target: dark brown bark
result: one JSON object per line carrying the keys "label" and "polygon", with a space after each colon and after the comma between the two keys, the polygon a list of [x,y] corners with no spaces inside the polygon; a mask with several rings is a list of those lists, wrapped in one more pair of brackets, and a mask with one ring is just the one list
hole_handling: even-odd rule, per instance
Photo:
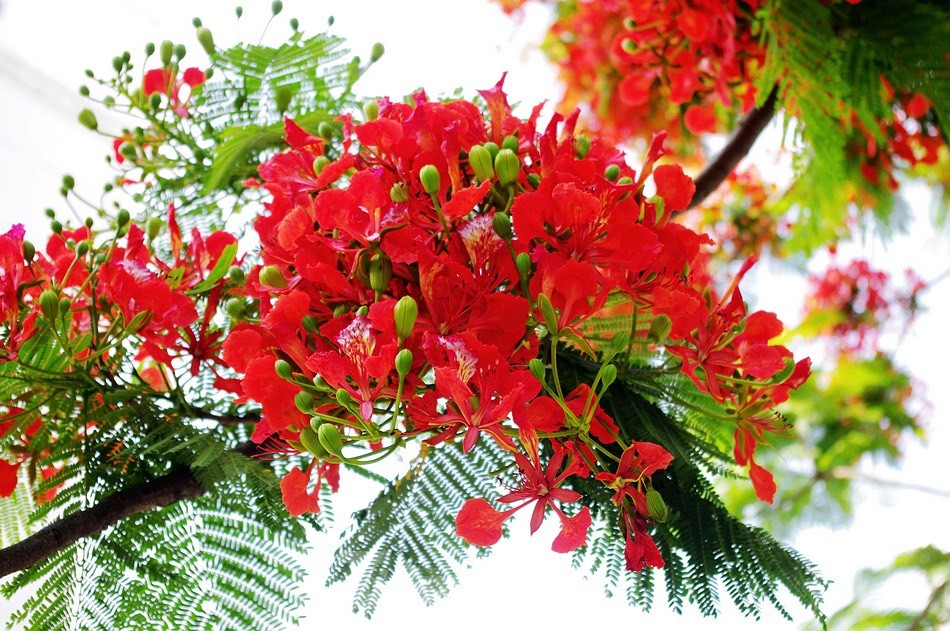
{"label": "dark brown bark", "polygon": [[694,179],[696,190],[688,208],[692,208],[698,205],[715,190],[728,176],[735,168],[742,158],[746,156],[758,137],[773,118],[775,113],[778,89],[774,87],[768,97],[761,107],[753,109],[741,123],[718,156],[704,168],[702,172]]}
{"label": "dark brown bark", "polygon": [[[187,467],[179,467],[164,476],[126,488],[113,494],[87,509],[68,515],[49,525],[23,540],[0,551],[0,577],[28,568],[62,550],[83,538],[99,533],[127,517],[158,507],[167,506],[182,500],[195,498],[204,494],[205,490]],[[236,448],[237,452],[250,456],[259,453],[259,446],[249,443],[244,443]]]}

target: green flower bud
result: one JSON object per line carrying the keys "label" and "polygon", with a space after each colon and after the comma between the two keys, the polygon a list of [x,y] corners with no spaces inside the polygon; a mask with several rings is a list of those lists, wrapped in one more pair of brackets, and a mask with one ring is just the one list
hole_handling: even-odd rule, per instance
{"label": "green flower bud", "polygon": [[375,98],[365,102],[363,106],[364,121],[372,121],[377,119],[379,114],[379,105]]}
{"label": "green flower bud", "polygon": [[295,32],[299,30],[299,20],[296,18],[291,18],[289,22],[289,24],[291,28]]}
{"label": "green flower bud", "polygon": [[174,54],[175,58],[179,61],[183,59],[186,55],[186,47],[182,44],[178,44],[174,46]]}
{"label": "green flower bud", "polygon": [[63,186],[68,189],[73,189],[75,185],[75,180],[71,175],[65,174],[62,179],[63,183]]}
{"label": "green flower bud", "polygon": [[316,157],[313,162],[313,166],[315,174],[319,175],[322,171],[330,162],[329,158],[321,155]]}
{"label": "green flower bud", "polygon": [[537,302],[546,326],[551,333],[557,333],[558,331],[556,312],[550,300],[544,293],[538,295]]}
{"label": "green flower bud", "polygon": [[146,234],[149,240],[152,240],[157,237],[163,225],[163,222],[161,218],[157,216],[150,216],[146,223]]}
{"label": "green flower bud", "polygon": [[789,378],[794,372],[796,364],[793,358],[787,356],[784,360],[785,364],[783,368],[769,379],[768,382],[772,384],[778,384],[783,382]]}
{"label": "green flower bud", "polygon": [[63,226],[62,226],[61,222],[57,221],[58,220],[53,220],[50,225],[51,231],[55,234],[61,234],[63,230]]}
{"label": "green flower bud", "polygon": [[384,45],[379,42],[375,42],[372,47],[370,57],[370,63],[374,63],[378,61],[383,55],[385,51]]}
{"label": "green flower bud", "polygon": [[271,5],[272,15],[276,16],[282,11],[283,7],[283,2],[280,0],[274,0]]}
{"label": "green flower bud", "polygon": [[116,73],[121,72],[124,65],[124,60],[120,57],[113,57],[112,64],[114,69]]}
{"label": "green flower bud", "polygon": [[115,222],[118,228],[124,227],[130,220],[130,215],[129,211],[125,209],[121,209],[118,213]]}
{"label": "green flower bud", "polygon": [[347,409],[352,403],[352,398],[348,391],[340,387],[335,393],[336,401],[337,399],[338,404]]}
{"label": "green flower bud", "polygon": [[319,327],[317,319],[312,316],[308,314],[303,316],[301,322],[304,329],[309,332],[313,334],[319,334]]}
{"label": "green flower bud", "polygon": [[142,329],[151,319],[151,311],[143,311],[136,314],[126,326],[126,333],[133,334]]}
{"label": "green flower bud", "polygon": [[150,94],[148,102],[149,107],[153,110],[158,110],[161,105],[161,94],[157,93]]}
{"label": "green flower bud", "polygon": [[343,444],[342,438],[339,431],[335,425],[331,423],[324,423],[318,428],[317,435],[319,442],[329,455],[340,456],[342,452]]}
{"label": "green flower bud", "polygon": [[98,129],[98,122],[94,113],[88,109],[82,109],[78,116],[78,121],[87,128],[94,131]]}
{"label": "green flower bud", "polygon": [[629,335],[625,330],[615,334],[611,340],[610,346],[611,350],[615,355],[626,351],[629,343]]}
{"label": "green flower bud", "polygon": [[483,182],[493,179],[494,175],[493,157],[487,148],[482,145],[476,145],[471,148],[468,158],[469,163],[479,181]]}
{"label": "green flower bud", "polygon": [[660,314],[655,316],[650,326],[648,334],[648,338],[658,344],[663,344],[666,340],[671,330],[672,322],[670,318],[665,314]]}
{"label": "green flower bud", "polygon": [[51,289],[46,289],[40,294],[39,302],[40,310],[47,319],[52,320],[59,314],[59,298],[57,293]]}
{"label": "green flower bud", "polygon": [[295,405],[300,412],[309,416],[313,413],[314,405],[314,399],[310,394],[304,391],[300,391],[294,396]]}
{"label": "green flower bud", "polygon": [[269,265],[260,269],[258,279],[261,285],[274,288],[281,289],[286,288],[287,284],[281,271],[276,265]]}
{"label": "green flower bud", "polygon": [[328,453],[319,440],[317,432],[311,427],[306,427],[301,430],[299,437],[299,441],[303,448],[313,455],[321,459],[326,457]]}
{"label": "green flower bud", "polygon": [[532,265],[530,257],[527,253],[523,252],[517,255],[515,259],[516,267],[520,275],[526,278],[530,274]]}
{"label": "green flower bud", "polygon": [[225,306],[226,312],[235,320],[243,320],[247,314],[247,306],[243,299],[235,298],[228,301]]}
{"label": "green flower bud", "polygon": [[76,253],[78,257],[84,256],[88,252],[89,246],[88,241],[80,241],[77,245],[76,249]]}
{"label": "green flower bud", "polygon": [[292,378],[292,368],[289,362],[282,359],[280,359],[275,362],[274,367],[276,374],[283,379],[290,381]]}
{"label": "green flower bud", "polygon": [[66,315],[70,311],[72,302],[68,297],[64,297],[59,300],[58,308],[60,315]]}
{"label": "green flower bud", "polygon": [[145,52],[146,56],[151,56],[155,51],[155,44],[152,42],[148,42],[145,46]]}
{"label": "green flower bud", "polygon": [[159,52],[160,60],[163,65],[168,66],[171,62],[174,50],[174,45],[170,40],[165,40],[160,43]]}
{"label": "green flower bud", "polygon": [[545,378],[546,368],[541,360],[537,358],[534,358],[529,361],[528,366],[530,372],[535,379],[544,384]]}
{"label": "green flower bud", "polygon": [[613,364],[606,364],[601,371],[601,377],[602,387],[605,389],[611,385],[616,380],[617,374],[617,367]]}
{"label": "green flower bud", "polygon": [[239,285],[243,285],[246,280],[246,276],[243,270],[239,267],[232,267],[229,274],[231,281]]}
{"label": "green flower bud", "polygon": [[357,309],[355,313],[357,316],[361,316],[364,317],[368,315],[368,308],[366,305],[362,305]]}
{"label": "green flower bud", "polygon": [[293,96],[292,90],[286,86],[280,86],[275,91],[274,100],[276,108],[279,114],[284,114],[288,108]]}
{"label": "green flower bud", "polygon": [[429,164],[422,167],[419,173],[419,177],[425,191],[431,196],[436,196],[439,192],[441,184],[439,170],[433,165]]}
{"label": "green flower bud", "polygon": [[333,136],[335,132],[334,126],[325,121],[319,124],[317,128],[317,132],[319,136],[325,140],[330,140]]}
{"label": "green flower bud", "polygon": [[411,369],[413,361],[413,354],[411,350],[407,349],[402,349],[397,354],[395,360],[395,366],[398,374],[402,379],[408,374]]}
{"label": "green flower bud", "polygon": [[652,488],[646,492],[646,501],[649,515],[659,522],[665,522],[669,516],[669,509],[659,492]]}
{"label": "green flower bud", "polygon": [[541,176],[536,173],[529,173],[526,179],[528,183],[533,189],[537,189],[541,181]]}
{"label": "green flower bud", "polygon": [[589,154],[591,143],[591,141],[589,137],[585,135],[580,135],[574,138],[574,145],[576,157],[579,159],[583,159]]}
{"label": "green flower bud", "polygon": [[388,289],[392,276],[392,263],[388,256],[381,252],[376,252],[371,256],[369,264],[369,287],[378,293],[383,293]]}
{"label": "green flower bud", "polygon": [[204,50],[210,57],[215,54],[215,46],[212,33],[209,29],[199,25],[196,32],[197,39]]}
{"label": "green flower bud", "polygon": [[498,154],[500,150],[499,146],[496,143],[488,141],[482,145],[488,150],[491,157],[493,163]]}
{"label": "green flower bud", "polygon": [[626,186],[634,183],[633,179],[629,176],[625,176],[617,180],[617,184]]}
{"label": "green flower bud", "polygon": [[239,6],[235,7],[235,14],[238,19],[242,18],[243,12],[243,7]]}
{"label": "green flower bud", "polygon": [[88,97],[90,95],[90,91],[88,87],[89,86],[82,85],[79,89],[79,93],[84,97]]}
{"label": "green flower bud", "polygon": [[394,308],[394,317],[396,333],[400,340],[406,339],[411,333],[414,327],[418,314],[418,305],[415,299],[410,296],[403,296],[396,304]]}
{"label": "green flower bud", "polygon": [[35,247],[31,242],[24,240],[22,244],[22,250],[24,259],[27,264],[31,264],[33,262],[36,252]]}
{"label": "green flower bud", "polygon": [[409,200],[409,194],[406,185],[401,182],[395,182],[391,188],[390,195],[391,200],[395,203],[403,203]]}
{"label": "green flower bud", "polygon": [[507,149],[517,154],[519,150],[519,142],[517,136],[513,135],[508,135],[503,139],[501,147],[503,149]]}
{"label": "green flower bud", "polygon": [[497,174],[499,182],[502,186],[507,186],[515,183],[517,180],[521,164],[516,154],[512,151],[508,149],[502,149],[495,158],[494,163],[495,170]]}
{"label": "green flower bud", "polygon": [[613,164],[607,167],[604,172],[604,177],[609,181],[616,181],[620,174],[620,169],[618,165]]}
{"label": "green flower bud", "polygon": [[501,238],[506,241],[510,240],[512,237],[511,222],[509,217],[504,212],[496,212],[492,218],[492,224],[494,232]]}

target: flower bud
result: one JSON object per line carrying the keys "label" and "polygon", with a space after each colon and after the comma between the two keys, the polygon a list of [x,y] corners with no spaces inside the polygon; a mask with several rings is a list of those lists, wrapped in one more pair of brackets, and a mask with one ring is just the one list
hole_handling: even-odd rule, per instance
{"label": "flower bud", "polygon": [[403,203],[409,200],[409,194],[406,185],[402,182],[395,182],[390,189],[390,198],[395,203]]}
{"label": "flower bud", "polygon": [[499,146],[495,143],[490,141],[482,145],[488,150],[491,157],[493,163],[498,154],[500,150]]}
{"label": "flower bud", "polygon": [[242,18],[243,12],[243,7],[239,6],[235,7],[235,14],[238,19]]}
{"label": "flower bud", "polygon": [[316,157],[313,161],[313,167],[315,175],[319,175],[323,170],[330,162],[329,158],[321,155]]}
{"label": "flower bud", "polygon": [[325,121],[319,124],[317,128],[317,133],[322,139],[327,140],[331,139],[335,132],[334,126]]}
{"label": "flower bud", "polygon": [[76,251],[77,257],[81,257],[85,255],[88,251],[89,245],[87,241],[81,241],[77,244]]}
{"label": "flower bud", "polygon": [[532,265],[530,257],[527,253],[523,252],[517,255],[515,259],[516,268],[521,276],[526,278],[530,274]]}
{"label": "flower bud", "polygon": [[376,252],[371,256],[369,264],[369,287],[379,294],[384,292],[388,289],[392,276],[392,263],[388,256],[382,252]]}
{"label": "flower bud", "polygon": [[259,274],[259,281],[261,285],[279,289],[287,287],[287,284],[281,271],[276,265],[269,265],[260,269]]}
{"label": "flower bud", "polygon": [[398,374],[402,379],[408,374],[411,369],[413,361],[413,354],[411,350],[407,349],[402,349],[397,354],[395,360],[395,366]]}
{"label": "flower bud", "polygon": [[372,121],[377,119],[379,114],[379,107],[376,99],[370,99],[364,103],[363,108],[364,121]]}
{"label": "flower bud", "polygon": [[507,149],[517,154],[519,150],[519,142],[517,136],[513,135],[508,135],[503,139],[501,147],[503,149]]}
{"label": "flower bud", "polygon": [[626,351],[629,344],[629,334],[625,331],[620,331],[611,338],[610,347],[611,350],[615,355]]}
{"label": "flower bud", "polygon": [[352,403],[352,398],[348,391],[340,387],[335,393],[336,401],[337,399],[338,404],[346,408]]}
{"label": "flower bud", "polygon": [[70,310],[72,305],[72,301],[66,297],[64,297],[59,300],[58,308],[60,315],[66,315]]}
{"label": "flower bud", "polygon": [[174,47],[174,54],[175,58],[179,61],[183,59],[186,55],[186,47],[182,44],[176,44]]}
{"label": "flower bud", "polygon": [[316,431],[310,427],[306,427],[301,430],[299,437],[299,442],[303,448],[313,455],[319,458],[324,458],[329,454],[320,442]]}
{"label": "flower bud", "polygon": [[508,241],[512,238],[511,222],[509,217],[504,212],[496,212],[492,218],[492,224],[494,232],[503,240]]}
{"label": "flower bud", "polygon": [[133,334],[141,330],[151,319],[151,311],[141,311],[135,315],[126,327],[126,333]]}
{"label": "flower bud", "polygon": [[767,383],[776,384],[781,383],[788,379],[794,372],[796,364],[793,358],[789,357],[785,357],[784,360],[785,364],[783,368],[769,379]]}
{"label": "flower bud", "polygon": [[618,165],[612,164],[607,167],[604,172],[604,177],[609,181],[616,181],[620,174],[620,169]]}
{"label": "flower bud", "polygon": [[385,51],[384,45],[379,42],[375,42],[372,47],[370,57],[370,63],[374,63],[378,61],[383,55]]}
{"label": "flower bud", "polygon": [[286,86],[280,86],[275,90],[274,99],[275,106],[279,114],[284,114],[287,110],[293,96],[292,90]]}
{"label": "flower bud", "polygon": [[580,135],[574,138],[574,146],[576,157],[579,159],[583,159],[589,154],[591,143],[591,141],[589,137],[585,135]]}
{"label": "flower bud", "polygon": [[243,299],[235,298],[228,301],[225,306],[225,309],[229,316],[236,320],[243,320],[247,314],[247,306]]}
{"label": "flower bud", "polygon": [[299,30],[299,20],[296,18],[292,18],[289,20],[289,24],[291,28],[295,32]]}
{"label": "flower bud", "polygon": [[613,364],[606,364],[601,371],[601,380],[603,389],[605,389],[611,385],[616,379],[617,375],[617,367]]}
{"label": "flower bud", "polygon": [[283,7],[283,2],[280,0],[273,0],[271,7],[272,15],[276,16],[282,11]]}
{"label": "flower bud", "polygon": [[366,317],[368,314],[368,306],[364,305],[361,305],[356,311],[355,313],[357,316]]}
{"label": "flower bud", "polygon": [[625,176],[617,180],[617,184],[626,186],[634,183],[633,179],[629,176]]}
{"label": "flower bud", "polygon": [[672,320],[665,314],[660,314],[655,316],[650,326],[648,334],[648,338],[659,344],[661,344],[665,342],[672,328]]}
{"label": "flower bud", "polygon": [[542,315],[544,322],[550,333],[557,333],[558,331],[556,312],[550,300],[544,293],[538,295],[537,303]]}
{"label": "flower bud", "polygon": [[665,522],[669,516],[669,509],[659,492],[652,488],[646,491],[646,501],[649,515],[659,522]]}
{"label": "flower bud", "polygon": [[201,26],[197,29],[196,34],[198,41],[206,53],[210,56],[214,55],[215,51],[215,46],[212,33],[208,28]]}
{"label": "flower bud", "polygon": [[290,381],[292,378],[292,368],[289,362],[280,359],[275,362],[274,367],[276,374],[283,379]]}
{"label": "flower bud", "polygon": [[396,333],[400,340],[406,339],[411,333],[414,327],[418,314],[418,305],[415,299],[407,295],[399,299],[394,308],[394,317]]}
{"label": "flower bud", "polygon": [[165,40],[161,42],[159,49],[161,63],[167,67],[171,62],[174,49],[174,45],[170,40]]}
{"label": "flower bud", "polygon": [[157,237],[163,224],[162,219],[157,216],[150,216],[146,223],[146,234],[149,241],[150,241]]}
{"label": "flower bud", "polygon": [[50,224],[51,230],[54,234],[61,234],[63,230],[63,226],[62,223],[56,220],[52,220]]}
{"label": "flower bud", "polygon": [[536,173],[529,173],[526,178],[527,182],[533,189],[537,189],[541,181],[541,176]]}
{"label": "flower bud", "polygon": [[318,441],[325,450],[331,455],[337,456],[341,455],[343,446],[342,438],[336,426],[331,423],[325,423],[319,426],[317,433]]}
{"label": "flower bud", "polygon": [[151,56],[155,51],[155,44],[152,42],[148,42],[145,46],[145,52],[146,56]]}
{"label": "flower bud", "polygon": [[483,182],[494,178],[493,158],[487,147],[480,145],[476,145],[471,148],[468,158],[469,163],[479,181]]}
{"label": "flower bud", "polygon": [[67,174],[62,177],[63,187],[72,190],[75,185],[75,180],[71,175]]}
{"label": "flower bud", "polygon": [[316,318],[308,314],[303,316],[301,322],[304,329],[309,332],[313,334],[319,334],[319,327],[318,322]]}
{"label": "flower bud", "polygon": [[78,119],[81,124],[87,128],[94,131],[98,129],[98,122],[94,113],[88,109],[82,109],[78,116]]}
{"label": "flower bud", "polygon": [[246,281],[246,276],[243,270],[239,267],[232,267],[229,273],[230,280],[236,284],[243,285]]}
{"label": "flower bud", "polygon": [[130,215],[129,211],[125,209],[122,209],[117,213],[115,222],[117,227],[121,228],[128,224],[130,220]]}
{"label": "flower bud", "polygon": [[313,397],[308,393],[304,391],[300,391],[294,396],[295,405],[300,412],[309,416],[313,413],[314,403]]}
{"label": "flower bud", "polygon": [[420,169],[419,176],[424,189],[430,196],[436,196],[439,192],[441,184],[439,170],[433,165],[429,164],[424,166]]}
{"label": "flower bud", "polygon": [[22,244],[22,250],[24,259],[27,264],[31,264],[35,257],[35,246],[31,242],[24,240]]}
{"label": "flower bud", "polygon": [[546,369],[542,361],[538,358],[534,358],[529,361],[528,366],[530,372],[535,379],[544,384]]}
{"label": "flower bud", "polygon": [[[156,92],[149,96],[148,104],[151,110],[158,110],[161,105],[161,94]],[[132,154],[128,155],[125,150],[123,153],[126,157],[134,158],[134,147],[127,144],[122,146],[124,150],[126,146],[132,148]]]}
{"label": "flower bud", "polygon": [[47,319],[52,320],[59,314],[59,298],[56,292],[51,289],[46,289],[40,294],[39,302],[40,310]]}
{"label": "flower bud", "polygon": [[497,174],[499,182],[502,186],[507,186],[516,182],[520,171],[520,162],[516,154],[512,151],[508,149],[502,149],[495,158],[494,163],[495,170]]}

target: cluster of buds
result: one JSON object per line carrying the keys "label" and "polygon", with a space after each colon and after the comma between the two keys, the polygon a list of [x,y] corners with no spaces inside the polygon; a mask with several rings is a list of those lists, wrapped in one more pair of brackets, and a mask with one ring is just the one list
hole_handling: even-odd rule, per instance
{"label": "cluster of buds", "polygon": [[[724,406],[723,416],[737,422],[737,462],[749,467],[760,498],[771,501],[770,476],[752,461],[753,449],[770,427],[760,419],[808,375],[808,361],[794,362],[788,349],[769,343],[783,328],[771,313],[747,313],[734,279],[721,298],[695,262],[711,241],[669,218],[688,205],[695,189],[678,165],[659,165],[665,133],[655,137],[640,171],[633,170],[616,147],[574,133],[578,114],[539,126],[540,107],[526,120],[513,116],[500,83],[480,93],[487,114],[470,101],[432,102],[420,91],[406,103],[383,99],[366,104],[361,124],[344,115],[340,142],[332,144],[285,119],[287,149],[260,166],[260,179],[246,184],[265,188],[272,198],[254,225],[261,242],[261,262],[247,275],[246,296],[259,310],[234,326],[223,346],[223,358],[243,376],[243,394],[261,404],[262,416],[252,438],[274,450],[310,454],[310,466],[291,470],[283,484],[285,505],[292,514],[318,510],[317,493],[324,482],[336,489],[339,464],[367,465],[382,459],[416,437],[428,445],[458,441],[465,453],[490,440],[508,453],[519,472],[498,508],[483,498],[471,498],[457,515],[457,533],[474,545],[490,545],[499,539],[506,517],[533,503],[532,531],[539,527],[549,507],[562,524],[553,549],[564,552],[584,545],[591,516],[581,497],[571,486],[578,477],[602,480],[622,512],[630,570],[663,564],[646,527],[668,513],[650,478],[672,460],[668,450],[634,435],[600,406],[606,391],[627,375],[633,356],[661,376],[677,369]],[[568,387],[557,363],[567,353],[584,353],[596,362],[592,382]],[[657,194],[647,199],[643,187],[651,176]],[[605,334],[599,322],[624,322]]]}

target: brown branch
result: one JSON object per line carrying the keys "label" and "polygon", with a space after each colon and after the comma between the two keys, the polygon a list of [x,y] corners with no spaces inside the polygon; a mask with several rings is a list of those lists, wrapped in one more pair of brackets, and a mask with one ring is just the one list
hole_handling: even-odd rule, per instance
{"label": "brown branch", "polygon": [[[187,467],[182,466],[161,477],[126,488],[100,501],[95,505],[82,511],[68,515],[49,525],[23,540],[0,550],[0,577],[28,568],[62,550],[83,538],[99,533],[127,517],[158,507],[164,507],[182,500],[196,498],[207,492]],[[251,443],[243,443],[234,450],[244,455],[250,456],[261,453],[259,446]]]}
{"label": "brown branch", "polygon": [[938,607],[943,595],[950,586],[950,582],[945,581],[933,590],[927,603],[922,611],[917,615],[908,628],[908,631],[917,631],[923,628],[932,610]]}
{"label": "brown branch", "polygon": [[718,156],[704,168],[702,172],[694,179],[696,189],[688,208],[694,208],[707,198],[728,176],[735,168],[742,158],[746,156],[756,140],[772,119],[775,113],[778,90],[776,86],[761,107],[753,109],[741,123]]}

